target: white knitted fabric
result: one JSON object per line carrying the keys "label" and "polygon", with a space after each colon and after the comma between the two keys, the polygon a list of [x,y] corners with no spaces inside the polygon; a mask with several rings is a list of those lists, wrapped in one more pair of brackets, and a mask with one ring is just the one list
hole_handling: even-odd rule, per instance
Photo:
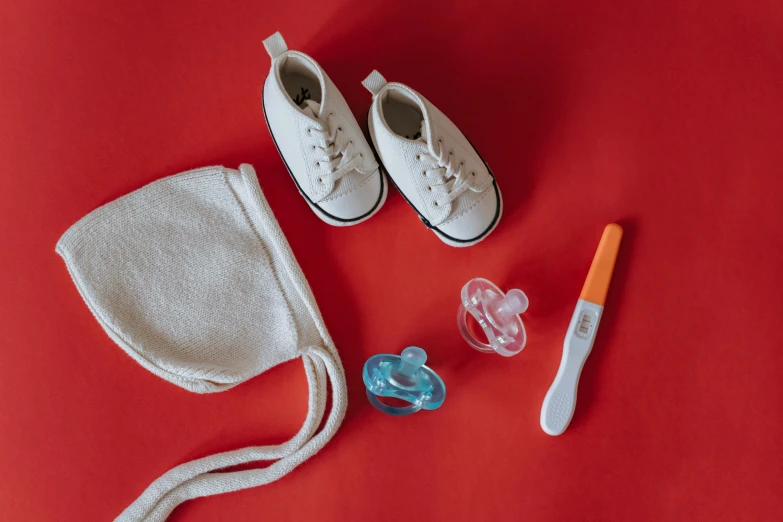
{"label": "white knitted fabric", "polygon": [[[62,256],[81,295],[109,336],[131,357],[158,376],[199,394],[226,390],[282,362],[302,356],[309,387],[309,409],[304,425],[292,439],[281,445],[251,447],[215,455],[179,465],[159,478],[115,520],[126,521],[163,521],[177,505],[189,499],[253,487],[277,480],[322,448],[341,424],[348,401],[343,367],[307,283],[261,191],[253,168],[242,164],[239,171],[218,167],[207,167],[164,178],[93,211],[69,229],[58,242],[57,252]],[[218,470],[246,462],[277,460],[266,468],[232,472]],[[332,381],[332,409],[321,431],[315,434],[325,414],[327,377]]]}

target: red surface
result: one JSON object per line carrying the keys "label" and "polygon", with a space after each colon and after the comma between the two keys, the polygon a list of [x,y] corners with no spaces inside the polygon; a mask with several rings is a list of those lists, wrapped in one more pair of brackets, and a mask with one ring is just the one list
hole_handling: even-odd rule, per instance
{"label": "red surface", "polygon": [[[289,476],[268,486],[184,504],[171,520],[396,520],[405,511],[409,520],[597,521],[662,520],[762,521],[783,519],[783,350],[781,346],[783,263],[783,10],[779,2],[517,2],[504,5],[352,0],[337,2],[56,2],[7,0],[0,5],[0,429],[0,519],[19,521],[112,519],[160,474],[179,462],[244,445],[279,442],[293,434],[304,419],[307,389],[300,362],[289,363],[228,392],[202,397],[179,389],[148,373],[114,346],[83,304],[53,246],[65,229],[94,208],[160,177],[205,164],[252,164],[322,308],[347,370],[350,404],[346,420],[331,444]],[[416,88],[457,121],[495,171],[506,201],[503,221],[488,241],[467,250],[449,249],[427,231],[395,191],[375,218],[352,229],[330,228],[312,215],[281,163],[263,121],[259,90],[270,63],[260,42],[275,30],[323,64],[360,118],[371,99],[359,82],[373,69]],[[584,369],[576,416],[565,435],[551,439],[538,426],[541,403],[559,362],[563,334],[605,223],[621,222],[626,231],[597,344]],[[461,341],[454,320],[460,286],[476,275],[529,293],[528,348],[512,359],[475,353]],[[410,343],[423,346],[450,389],[441,410],[396,420],[378,413],[365,400],[360,367],[371,354],[398,351]]]}

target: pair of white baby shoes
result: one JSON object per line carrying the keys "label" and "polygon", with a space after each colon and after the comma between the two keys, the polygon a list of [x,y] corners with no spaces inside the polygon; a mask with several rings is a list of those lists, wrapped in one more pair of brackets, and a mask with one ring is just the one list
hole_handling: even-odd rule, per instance
{"label": "pair of white baby shoes", "polygon": [[493,175],[473,146],[447,117],[421,95],[406,85],[388,82],[375,70],[362,83],[374,96],[368,115],[368,129],[377,155],[369,145],[343,97],[322,68],[309,55],[288,49],[281,33],[275,33],[263,42],[272,60],[271,70],[264,84],[263,105],[266,121],[276,146],[299,190],[315,213],[325,222],[338,226],[357,224],[373,216],[386,200],[388,185],[379,165],[380,161],[397,188],[427,226],[445,243],[456,247],[470,246],[484,239],[499,222],[502,212],[501,196]]}

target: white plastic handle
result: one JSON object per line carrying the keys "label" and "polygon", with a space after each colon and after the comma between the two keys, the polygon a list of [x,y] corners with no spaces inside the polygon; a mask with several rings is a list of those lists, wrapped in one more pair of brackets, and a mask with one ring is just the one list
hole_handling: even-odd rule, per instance
{"label": "white plastic handle", "polygon": [[544,400],[541,413],[540,422],[543,431],[554,436],[562,434],[570,423],[575,409],[578,383],[582,368],[593,345],[603,307],[594,303],[580,299],[577,305],[564,341],[563,354],[558,372]]}

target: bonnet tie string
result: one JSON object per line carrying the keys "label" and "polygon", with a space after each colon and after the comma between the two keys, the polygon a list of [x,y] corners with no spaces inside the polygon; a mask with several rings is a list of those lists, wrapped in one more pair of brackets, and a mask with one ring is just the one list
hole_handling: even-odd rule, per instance
{"label": "bonnet tie string", "polygon": [[[281,445],[250,447],[209,456],[177,466],[152,483],[143,494],[118,517],[114,522],[161,522],[181,503],[190,499],[240,490],[270,483],[284,476],[322,448],[333,436],[343,419],[347,405],[346,383],[342,366],[325,348],[311,346],[303,357],[309,387],[308,412],[303,426],[293,438]],[[217,471],[235,465],[268,460],[278,460],[266,468],[229,472]],[[315,434],[325,412],[327,374],[332,386],[332,407],[323,429]]]}

